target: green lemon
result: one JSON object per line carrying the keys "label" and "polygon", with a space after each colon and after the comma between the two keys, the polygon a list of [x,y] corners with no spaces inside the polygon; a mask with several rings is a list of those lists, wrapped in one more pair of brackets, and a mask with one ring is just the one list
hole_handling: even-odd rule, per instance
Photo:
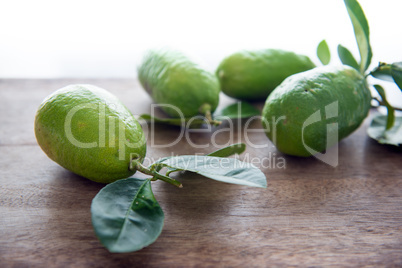
{"label": "green lemon", "polygon": [[127,108],[113,95],[107,91],[98,87],[90,85],[71,85],[58,90],[46,98],[39,107],[35,119],[35,133],[38,144],[47,155],[58,164],[73,172],[96,182],[109,183],[122,178],[126,178],[134,174],[136,170],[130,169],[130,162],[133,157],[143,162],[146,152],[146,142],[144,134],[140,125]]}
{"label": "green lemon", "polygon": [[292,52],[276,49],[266,49],[264,50],[248,51],[246,50],[235,53],[227,57],[221,62],[216,71],[216,74],[219,79],[222,92],[231,97],[246,100],[257,100],[261,99],[265,100],[268,95],[287,77],[293,74],[305,71],[315,67],[314,63],[306,56],[296,54]]}
{"label": "green lemon", "polygon": [[273,91],[266,101],[262,115],[262,124],[269,139],[274,143],[278,150],[284,153],[297,156],[309,156],[325,150],[350,134],[359,127],[368,114],[370,108],[371,96],[363,76],[354,69],[347,66],[327,66],[316,68],[308,71],[290,76]]}
{"label": "green lemon", "polygon": [[139,80],[144,88],[165,113],[172,117],[191,117],[200,114],[210,113],[214,111],[218,105],[220,89],[218,80],[213,74],[203,69],[180,52],[172,50],[161,49],[159,50],[150,50],[144,57],[138,68],[138,74]]}

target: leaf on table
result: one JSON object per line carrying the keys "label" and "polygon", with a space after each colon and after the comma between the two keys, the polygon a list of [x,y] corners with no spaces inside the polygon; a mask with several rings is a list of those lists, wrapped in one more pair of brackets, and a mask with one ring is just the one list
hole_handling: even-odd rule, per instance
{"label": "leaf on table", "polygon": [[208,156],[221,157],[227,157],[236,154],[240,154],[244,152],[246,148],[246,144],[242,143],[237,143],[239,144],[234,144],[220,149],[208,154]]}
{"label": "leaf on table", "polygon": [[261,170],[249,163],[240,161],[233,158],[225,158],[209,156],[187,155],[168,157],[159,160],[157,163],[169,168],[193,172],[218,181],[235,184],[257,187],[266,188],[267,185],[265,176],[261,171]]}
{"label": "leaf on table", "polygon": [[386,131],[387,116],[379,114],[373,118],[367,131],[368,135],[382,144],[386,144],[398,146],[402,143],[402,117],[396,117],[394,126],[390,129]]}
{"label": "leaf on table", "polygon": [[363,11],[359,3],[355,0],[344,0],[346,7],[354,29],[355,36],[357,43],[360,55],[360,69],[361,73],[364,73],[370,65],[372,57],[372,52],[370,43],[369,38],[369,28],[367,20]]}
{"label": "leaf on table", "polygon": [[[207,156],[222,157],[228,157],[235,154],[240,154],[244,152],[246,148],[246,144],[242,143],[238,143],[238,144],[229,145],[229,146],[219,149],[211,153],[207,154]],[[172,173],[178,171],[182,171],[181,169],[169,168],[166,174],[167,177],[168,175]],[[161,169],[159,166],[159,170],[157,169],[159,171]]]}
{"label": "leaf on table", "polygon": [[360,71],[360,69],[359,65],[354,57],[350,51],[345,47],[339,44],[337,49],[339,58],[344,65],[347,65],[359,71]]}
{"label": "leaf on table", "polygon": [[130,178],[117,181],[107,185],[96,195],[92,202],[91,208],[92,222],[96,235],[104,246],[111,252],[119,253],[136,251],[149,245],[155,241],[162,231],[164,220],[164,214],[152,192],[150,180],[144,180],[133,178]]}
{"label": "leaf on table", "polygon": [[386,130],[390,129],[393,125],[395,120],[395,109],[391,106],[387,100],[385,91],[382,86],[378,85],[374,85],[374,87],[379,94],[383,102],[387,109],[387,115]]}
{"label": "leaf on table", "polygon": [[319,59],[323,65],[327,65],[330,61],[331,57],[330,51],[327,43],[326,40],[322,40],[317,47],[317,52],[316,52]]}
{"label": "leaf on table", "polygon": [[249,118],[251,117],[260,115],[260,111],[257,109],[252,105],[246,102],[237,102],[226,107],[221,110],[216,111],[213,115],[214,119],[219,120],[232,119],[245,118]]}
{"label": "leaf on table", "polygon": [[200,117],[202,116],[190,118],[160,118],[147,114],[143,114],[139,116],[139,118],[152,123],[158,123],[170,125],[177,126],[192,128],[199,128],[208,121],[203,118]]}
{"label": "leaf on table", "polygon": [[402,62],[396,62],[391,65],[391,71],[392,77],[394,81],[401,90],[402,90]]}

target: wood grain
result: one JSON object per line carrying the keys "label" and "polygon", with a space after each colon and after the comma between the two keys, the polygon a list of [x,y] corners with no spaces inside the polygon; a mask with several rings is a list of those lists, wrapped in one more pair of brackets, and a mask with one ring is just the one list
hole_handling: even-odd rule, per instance
{"label": "wood grain", "polygon": [[[402,266],[402,157],[401,149],[379,145],[365,135],[367,122],[355,133],[341,142],[339,148],[339,165],[334,168],[315,159],[290,157],[278,153],[262,132],[248,133],[249,142],[269,146],[261,149],[249,147],[240,159],[272,159],[260,167],[267,177],[268,189],[257,189],[210,181],[202,177],[183,174],[178,177],[184,184],[183,190],[161,182],[153,182],[154,193],[165,213],[165,224],[162,234],[155,243],[137,253],[111,254],[99,243],[93,232],[90,219],[90,201],[103,186],[75,175],[48,159],[35,142],[33,123],[36,110],[43,98],[58,88],[74,83],[90,83],[106,88],[119,97],[134,114],[150,112],[152,102],[135,80],[89,80],[65,79],[61,80],[0,80],[0,267],[235,267],[302,266],[353,266],[393,267]],[[157,126],[148,129],[148,157],[155,159],[168,155],[207,153],[229,142],[247,141],[240,125],[231,140],[228,132],[216,132],[229,126],[224,125],[212,132],[188,134],[192,142],[206,148],[194,148],[184,138],[171,147],[159,147],[178,138],[179,129],[173,127]],[[256,121],[250,124],[257,131],[260,127],[260,123]],[[222,96],[222,105],[229,103],[232,99]],[[284,167],[272,163],[273,159],[284,162]],[[217,143],[211,146],[211,139]]]}

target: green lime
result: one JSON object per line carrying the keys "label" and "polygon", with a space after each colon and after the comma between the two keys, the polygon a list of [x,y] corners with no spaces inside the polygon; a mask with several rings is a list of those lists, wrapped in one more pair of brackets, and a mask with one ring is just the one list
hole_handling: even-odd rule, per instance
{"label": "green lime", "polygon": [[127,108],[113,95],[107,91],[98,87],[90,85],[71,85],[58,90],[46,98],[39,107],[35,119],[35,133],[38,144],[47,155],[58,164],[73,172],[96,182],[109,183],[118,179],[130,177],[136,171],[129,168],[131,159],[136,158],[142,161],[146,153],[146,142],[144,134],[140,125]]}
{"label": "green lime", "polygon": [[230,55],[221,62],[216,71],[216,75],[218,76],[222,92],[234,98],[248,100],[252,100],[265,99],[272,91],[277,86],[287,77],[293,74],[305,71],[315,67],[314,63],[306,56],[296,54],[292,52],[276,49],[267,49],[263,50],[249,51],[244,50]]}
{"label": "green lime", "polygon": [[174,50],[160,49],[162,50],[150,50],[144,57],[138,69],[138,74],[139,80],[144,88],[165,113],[172,117],[190,117],[202,114],[213,112],[218,106],[220,89],[218,80],[213,74],[205,70],[195,63],[182,53]]}
{"label": "green lime", "polygon": [[284,153],[297,156],[309,156],[325,150],[350,134],[359,127],[368,114],[370,108],[371,96],[366,84],[365,78],[356,70],[347,66],[326,66],[316,68],[308,71],[290,76],[273,91],[266,101],[262,115],[262,122],[267,136],[274,143],[278,150]]}

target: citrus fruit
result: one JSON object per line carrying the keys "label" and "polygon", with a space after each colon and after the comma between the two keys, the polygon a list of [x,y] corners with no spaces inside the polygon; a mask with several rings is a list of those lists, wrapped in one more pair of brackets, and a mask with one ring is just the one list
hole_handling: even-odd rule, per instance
{"label": "citrus fruit", "polygon": [[216,74],[219,79],[222,92],[231,97],[246,100],[257,100],[261,99],[265,100],[275,87],[279,85],[285,78],[293,74],[311,69],[315,67],[314,63],[306,56],[296,54],[292,52],[277,49],[254,50],[246,50],[235,53],[227,57],[221,62],[216,71]]}
{"label": "citrus fruit", "polygon": [[218,80],[213,74],[205,70],[191,60],[181,52],[173,50],[160,49],[158,50],[151,50],[147,52],[138,68],[138,74],[139,80],[144,88],[165,113],[172,117],[190,117],[214,111],[218,105],[220,92]]}
{"label": "citrus fruit", "polygon": [[340,140],[346,137],[359,127],[368,114],[370,108],[371,96],[364,77],[356,70],[347,66],[324,66],[290,76],[275,89],[267,99],[262,114],[262,124],[269,139],[274,143],[278,150],[284,153],[297,156],[309,156],[318,152],[323,152],[330,146],[335,144]]}
{"label": "citrus fruit", "polygon": [[60,165],[73,172],[96,182],[109,183],[122,178],[127,178],[136,172],[129,167],[132,157],[142,161],[146,153],[146,142],[142,128],[126,107],[113,95],[104,89],[91,85],[70,85],[58,90],[46,98],[39,107],[35,119],[35,134],[38,143],[47,156]]}

